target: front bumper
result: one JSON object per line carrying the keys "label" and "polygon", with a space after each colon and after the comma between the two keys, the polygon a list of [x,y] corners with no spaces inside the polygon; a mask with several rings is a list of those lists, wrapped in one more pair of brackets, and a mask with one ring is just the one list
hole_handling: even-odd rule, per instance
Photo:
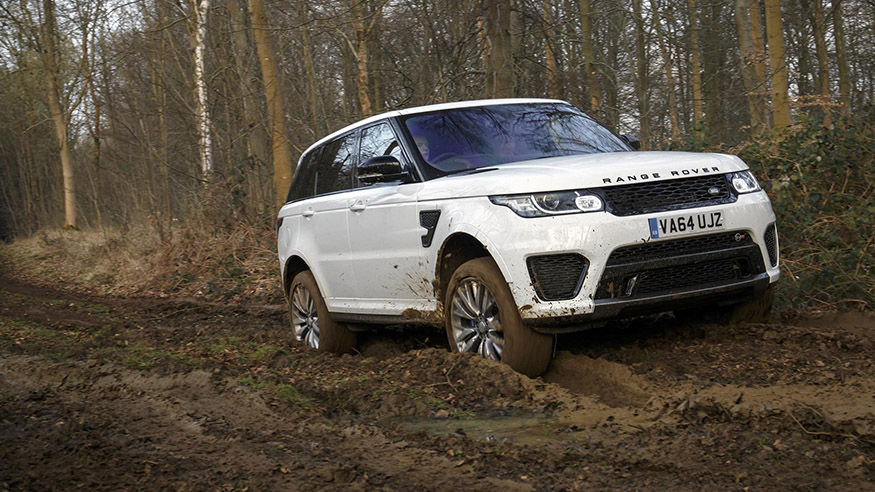
{"label": "front bumper", "polygon": [[[756,296],[780,277],[779,265],[771,266],[764,236],[767,229],[776,220],[765,192],[740,195],[734,203],[634,216],[618,217],[605,212],[529,219],[519,217],[505,207],[495,207],[490,227],[482,231],[495,246],[491,251],[509,284],[524,322],[539,328],[670,310],[681,305],[688,307],[700,302],[731,304]],[[631,245],[674,240],[650,238],[648,219],[672,217],[687,212],[706,212],[721,211],[725,220],[723,231],[737,231],[749,236],[752,242],[745,254],[751,264],[750,274],[743,277],[689,286],[674,286],[666,292],[655,292],[626,299],[617,296],[605,297],[602,281],[607,277],[623,273],[623,265],[608,265],[609,257],[616,249]],[[533,286],[527,261],[529,257],[565,253],[579,254],[587,259],[588,267],[577,294],[571,299],[552,301],[541,299]],[[726,260],[738,252],[689,254],[680,257],[651,261],[650,268]],[[629,266],[630,271],[644,268],[639,264]],[[690,238],[710,233],[682,236]],[[549,331],[568,331],[553,328]]]}

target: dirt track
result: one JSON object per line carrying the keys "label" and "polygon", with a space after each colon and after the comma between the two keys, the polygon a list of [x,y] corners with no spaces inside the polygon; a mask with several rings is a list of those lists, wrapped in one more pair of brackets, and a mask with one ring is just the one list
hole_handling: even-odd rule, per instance
{"label": "dirt track", "polygon": [[336,357],[293,345],[281,306],[234,306],[186,300],[97,298],[34,287],[3,278],[0,299],[0,490],[140,489],[153,490],[563,490],[595,489],[703,490],[875,490],[875,320],[859,314],[730,327],[680,325],[672,318],[624,323],[560,339],[558,355],[545,377],[534,381],[478,357],[447,354],[442,333],[434,330],[386,331],[360,337],[361,355]]}

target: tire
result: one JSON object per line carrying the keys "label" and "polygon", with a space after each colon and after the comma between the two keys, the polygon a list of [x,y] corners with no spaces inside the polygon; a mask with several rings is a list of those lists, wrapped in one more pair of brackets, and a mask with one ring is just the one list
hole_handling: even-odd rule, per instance
{"label": "tire", "polygon": [[701,323],[734,324],[745,322],[752,323],[768,323],[772,309],[777,284],[773,283],[758,296],[742,303],[721,307],[699,308],[674,311],[676,317],[686,322]]}
{"label": "tire", "polygon": [[336,322],[331,317],[314,277],[310,271],[304,271],[295,276],[289,289],[288,304],[291,328],[297,340],[307,346],[323,351],[340,354],[352,352],[356,344],[356,334],[350,330],[345,324]]}
{"label": "tire", "polygon": [[511,292],[498,267],[491,258],[477,258],[460,265],[450,279],[444,304],[444,320],[450,349],[454,352],[476,352],[485,358],[502,361],[518,372],[530,377],[536,377],[546,370],[552,356],[554,341],[553,336],[536,332],[523,324]]}
{"label": "tire", "polygon": [[768,322],[773,307],[774,299],[777,283],[772,283],[764,292],[757,297],[748,301],[735,305],[726,308],[726,322],[731,324],[741,322],[760,323],[764,323]]}

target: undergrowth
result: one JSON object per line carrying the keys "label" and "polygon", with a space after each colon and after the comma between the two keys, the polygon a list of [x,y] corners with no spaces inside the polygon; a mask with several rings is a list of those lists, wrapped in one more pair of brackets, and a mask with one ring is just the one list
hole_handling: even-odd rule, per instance
{"label": "undergrowth", "polygon": [[[875,309],[875,183],[875,121],[839,121],[831,130],[811,121],[803,121],[782,134],[771,135],[727,151],[739,155],[750,166],[771,198],[778,225],[782,276],[777,301],[779,309]],[[728,149],[712,148],[691,141],[687,149],[724,151]]]}
{"label": "undergrowth", "polygon": [[48,284],[67,289],[89,291],[106,295],[144,295],[164,297],[192,297],[228,301],[256,301],[262,303],[282,303],[283,299],[278,277],[274,232],[264,227],[242,224],[235,228],[218,230],[195,226],[176,229],[170,239],[163,240],[148,226],[127,231],[109,230],[63,230],[45,231],[0,247],[0,261],[7,273],[36,284]]}

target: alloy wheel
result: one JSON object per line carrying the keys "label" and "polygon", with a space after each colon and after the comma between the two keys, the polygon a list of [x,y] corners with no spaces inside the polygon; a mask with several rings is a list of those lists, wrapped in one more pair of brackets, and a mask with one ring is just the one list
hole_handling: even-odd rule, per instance
{"label": "alloy wheel", "polygon": [[319,348],[319,332],[318,315],[315,302],[309,292],[304,286],[299,284],[294,287],[291,300],[292,314],[292,321],[296,339],[311,348]]}
{"label": "alloy wheel", "polygon": [[452,300],[451,326],[453,339],[459,352],[478,352],[482,357],[501,361],[504,349],[504,334],[501,328],[500,313],[494,297],[484,284],[474,278],[467,278],[460,282],[453,293]]}

